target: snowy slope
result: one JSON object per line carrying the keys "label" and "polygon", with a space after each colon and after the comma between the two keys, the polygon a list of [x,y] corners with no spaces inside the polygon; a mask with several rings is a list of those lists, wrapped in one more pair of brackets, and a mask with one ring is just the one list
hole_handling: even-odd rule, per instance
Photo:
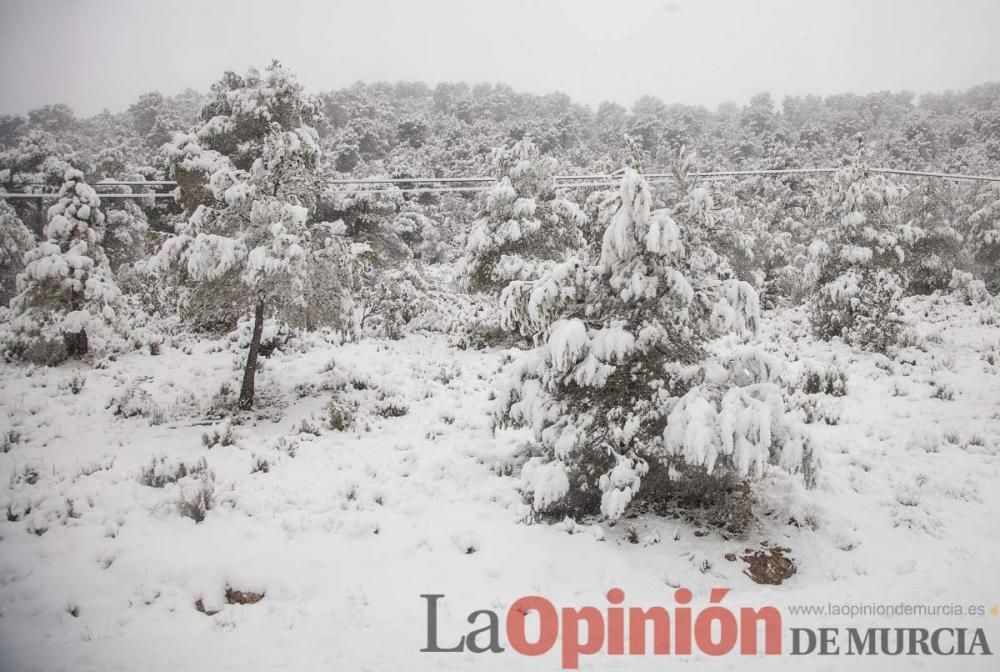
{"label": "snowy slope", "polygon": [[[940,297],[906,301],[913,345],[888,358],[811,340],[801,309],[767,314],[760,340],[792,361],[791,375],[816,364],[836,364],[848,373],[847,395],[822,399],[825,418],[809,426],[825,455],[818,488],[803,495],[782,478],[764,482],[761,509],[770,512],[746,539],[731,539],[681,520],[642,518],[607,525],[528,525],[511,458],[528,434],[491,431],[491,392],[511,353],[453,350],[439,334],[340,345],[313,341],[267,359],[258,383],[265,411],[233,427],[235,443],[205,447],[203,434],[226,433],[222,421],[207,420],[221,385],[238,383],[243,351],[225,341],[177,343],[157,355],[129,354],[98,368],[0,368],[0,429],[9,437],[0,461],[5,517],[0,520],[0,670],[559,669],[558,649],[536,660],[513,654],[419,654],[427,636],[423,593],[445,594],[439,615],[441,644],[448,645],[470,629],[465,617],[475,609],[505,610],[520,595],[542,594],[559,606],[606,605],[605,590],[623,587],[627,606],[672,605],[673,586],[689,587],[703,604],[711,587],[730,587],[726,606],[850,602],[995,604],[1000,598],[1000,327],[993,312]],[[201,524],[179,514],[178,503],[202,482],[189,476],[157,488],[139,482],[141,473],[158,456],[193,467],[203,458],[214,475],[214,503]],[[799,572],[782,586],[755,585],[727,556],[763,542],[789,547]],[[785,614],[784,627],[870,625],[986,627],[990,643],[1000,647],[1000,618],[830,619]],[[764,669],[799,667],[804,659],[664,658],[583,658],[583,669],[652,669],[698,661],[721,670],[756,662]],[[847,660],[864,669],[942,669],[942,658]],[[356,407],[354,425],[342,432],[327,427],[328,403]],[[265,594],[257,604],[226,604],[226,588]],[[995,669],[986,657],[945,661],[949,669]],[[840,669],[846,661],[832,657],[827,669]]]}

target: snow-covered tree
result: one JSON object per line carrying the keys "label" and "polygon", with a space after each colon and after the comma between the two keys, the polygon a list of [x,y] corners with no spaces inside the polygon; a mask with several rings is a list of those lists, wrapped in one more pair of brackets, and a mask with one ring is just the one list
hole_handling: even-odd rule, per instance
{"label": "snow-covered tree", "polygon": [[35,239],[31,232],[22,222],[13,208],[5,201],[0,201],[0,305],[6,306],[16,292],[16,277],[24,268],[24,255],[36,245]]}
{"label": "snow-covered tree", "polygon": [[[50,133],[34,128],[18,138],[18,143],[0,153],[0,188],[16,192],[43,193],[54,191],[61,186],[67,170],[72,167],[69,160],[73,152],[69,145],[60,141]],[[21,220],[39,235],[46,221],[44,208],[29,199],[20,199],[11,203]]]}
{"label": "snow-covered tree", "polygon": [[582,229],[586,217],[575,203],[558,195],[554,178],[558,172],[559,164],[554,158],[542,156],[531,140],[525,139],[514,144],[510,149],[498,149],[494,156],[494,167],[499,181],[486,193],[484,213],[474,224],[468,238],[463,264],[463,273],[470,289],[498,293],[509,281],[535,278],[569,253],[583,247]]}
{"label": "snow-covered tree", "polygon": [[970,232],[974,248],[975,260],[981,266],[987,290],[995,294],[1000,293],[1000,186],[992,185],[980,191],[976,199],[977,210],[969,218]]}
{"label": "snow-covered tree", "polygon": [[337,220],[344,228],[344,235],[358,252],[359,269],[355,279],[356,323],[365,332],[392,338],[400,338],[404,329],[419,315],[435,311],[441,307],[436,291],[425,269],[426,265],[441,259],[448,249],[441,237],[438,225],[423,213],[426,207],[405,198],[399,187],[374,183],[357,185],[348,190],[336,187],[325,191],[321,198],[321,211],[324,217]]}
{"label": "snow-covered tree", "polygon": [[372,278],[361,287],[358,298],[359,307],[358,326],[363,331],[374,331],[392,339],[399,339],[403,334],[403,328],[423,312],[432,310],[435,308],[428,281],[417,265],[410,263],[406,263],[395,267],[386,269]]}
{"label": "snow-covered tree", "polygon": [[415,258],[427,264],[439,263],[444,261],[449,252],[447,242],[443,239],[440,226],[424,213],[424,207],[412,201],[408,201],[401,209],[396,219],[395,226],[398,230],[403,240],[409,247]]}
{"label": "snow-covered tree", "polygon": [[756,257],[756,248],[764,223],[761,219],[752,217],[750,212],[733,194],[701,184],[697,184],[689,177],[695,165],[695,154],[682,147],[671,168],[673,177],[676,204],[674,211],[687,222],[692,232],[696,231],[703,248],[714,252],[713,263],[718,263],[716,273],[720,279],[736,278],[748,282],[756,288],[762,284],[761,260]]}
{"label": "snow-covered tree", "polygon": [[182,201],[191,213],[173,238],[164,243],[153,268],[172,268],[189,289],[188,298],[204,310],[253,312],[254,324],[238,405],[245,410],[253,407],[256,365],[265,316],[318,318],[309,303],[309,288],[316,286],[311,274],[324,265],[342,267],[348,249],[333,226],[310,225],[318,196],[319,146],[314,128],[318,103],[305,95],[295,76],[275,61],[262,76],[252,68],[244,78],[229,72],[215,86],[201,114],[202,124],[193,134],[176,136],[167,153],[180,188]]}
{"label": "snow-covered tree", "polygon": [[722,333],[750,336],[757,328],[759,309],[757,294],[747,282],[717,277],[726,262],[707,245],[699,222],[683,220],[705,204],[699,194],[688,194],[670,211],[652,211],[650,190],[641,175],[630,167],[624,174],[614,215],[604,235],[600,258],[593,266],[575,258],[557,265],[534,281],[513,281],[501,295],[506,326],[534,336],[538,345],[513,366],[509,380],[499,395],[496,418],[499,425],[531,428],[538,451],[522,468],[523,488],[537,512],[580,514],[600,512],[615,521],[632,501],[670,499],[679,483],[701,476],[742,479],[761,474],[770,463],[810,473],[815,463],[797,423],[785,415],[776,360],[751,347],[713,358],[708,340]]}
{"label": "snow-covered tree", "polygon": [[[143,207],[151,208],[155,205],[153,199],[105,199],[104,211],[105,215],[105,231],[103,245],[113,271],[117,272],[122,264],[134,263],[146,257],[146,248],[149,225]],[[132,194],[131,187],[122,186],[114,187],[102,186],[100,182],[96,185],[102,188],[102,193]],[[116,175],[116,179],[142,180],[142,175],[121,172]]]}
{"label": "snow-covered tree", "polygon": [[[803,297],[802,271],[808,259],[807,247],[812,238],[810,222],[813,207],[815,186],[812,178],[792,174],[749,176],[730,184],[724,192],[730,211],[735,215],[728,218],[730,222],[740,220],[747,233],[735,239],[742,242],[736,255],[738,278],[747,279],[753,274],[764,308],[772,308],[783,303],[800,301]],[[793,168],[802,163],[794,150],[781,142],[771,148],[774,153],[764,167],[771,169]],[[749,251],[746,246],[748,242],[753,244]]]}
{"label": "snow-covered tree", "polygon": [[958,231],[952,205],[956,200],[951,197],[954,192],[953,185],[942,181],[927,179],[908,192],[903,202],[904,218],[915,229],[912,243],[906,251],[903,269],[906,276],[908,292],[915,294],[927,294],[947,288],[951,280],[952,271],[958,267],[962,251],[963,237]]}
{"label": "snow-covered tree", "polygon": [[12,350],[28,357],[54,361],[66,356],[81,356],[87,354],[91,346],[90,335],[101,332],[114,325],[120,294],[102,247],[104,219],[96,192],[84,182],[82,172],[69,168],[60,191],[58,203],[49,208],[44,240],[24,256],[25,268],[16,281],[18,294],[10,301],[13,318],[10,337]]}
{"label": "snow-covered tree", "polygon": [[862,147],[849,163],[836,172],[823,200],[822,213],[825,226],[810,247],[810,260],[805,274],[815,287],[810,306],[810,319],[816,336],[825,339],[839,336],[852,345],[869,350],[884,351],[895,343],[902,326],[899,303],[905,289],[901,268],[905,258],[904,247],[912,243],[920,232],[903,223],[901,205],[905,190],[881,174],[870,172],[869,152]]}

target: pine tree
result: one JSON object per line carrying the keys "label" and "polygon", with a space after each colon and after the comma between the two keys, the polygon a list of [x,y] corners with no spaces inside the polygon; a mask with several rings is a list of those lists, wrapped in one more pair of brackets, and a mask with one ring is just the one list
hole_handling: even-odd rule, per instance
{"label": "pine tree", "polygon": [[[729,207],[743,217],[741,224],[751,235],[748,241],[753,247],[739,246],[737,273],[738,277],[749,280],[751,275],[757,276],[753,281],[761,296],[762,305],[766,308],[773,308],[784,303],[797,302],[803,298],[802,271],[808,259],[807,248],[812,239],[810,225],[814,186],[810,179],[798,174],[750,176],[735,182],[724,194],[735,202]],[[783,142],[777,141],[771,146],[769,160],[764,166],[769,169],[785,169],[801,165],[802,159],[795,150]]]}
{"label": "pine tree", "polygon": [[[16,144],[0,152],[0,188],[15,191],[42,193],[54,191],[62,185],[66,171],[75,166],[67,160],[74,156],[71,147],[46,131],[34,129],[19,137]],[[41,202],[34,202],[30,199],[19,199],[10,203],[19,217],[36,235],[41,233],[47,220]]]}
{"label": "pine tree", "polygon": [[202,124],[193,134],[178,136],[167,150],[173,173],[181,188],[181,199],[189,211],[189,219],[179,227],[178,235],[165,242],[152,267],[172,269],[187,287],[189,301],[203,310],[253,312],[253,333],[248,352],[239,401],[240,409],[251,409],[255,394],[255,375],[265,314],[286,318],[318,317],[310,310],[309,291],[316,286],[312,275],[326,264],[337,269],[346,250],[332,226],[309,225],[319,195],[318,172],[319,147],[314,127],[319,103],[305,95],[292,74],[275,61],[262,76],[252,68],[245,78],[228,72],[215,86],[201,114]]}
{"label": "pine tree", "polygon": [[402,336],[402,330],[416,315],[430,307],[429,286],[421,265],[415,262],[426,218],[415,218],[413,210],[405,210],[406,202],[400,188],[371,184],[358,186],[349,191],[336,188],[325,191],[321,199],[321,208],[324,216],[335,220],[343,227],[345,239],[349,241],[358,263],[353,286],[356,303],[354,319],[357,331],[377,334],[394,339]]}
{"label": "pine tree", "polygon": [[37,355],[53,362],[65,356],[83,356],[91,349],[90,334],[113,326],[120,294],[102,247],[104,219],[96,192],[84,182],[82,173],[71,168],[66,172],[57,203],[49,208],[45,235],[46,239],[25,255],[25,269],[17,278],[18,295],[10,302],[13,315],[12,336],[14,350],[33,358]]}
{"label": "pine tree", "polygon": [[0,201],[0,305],[6,306],[16,293],[16,277],[24,269],[24,255],[36,245],[35,239],[31,232],[20,219],[14,209],[5,201]]}
{"label": "pine tree", "polygon": [[496,151],[492,161],[499,181],[487,192],[483,214],[474,224],[469,236],[463,261],[463,274],[470,288],[476,291],[498,293],[509,281],[534,278],[557,261],[584,245],[582,233],[585,217],[579,207],[571,201],[558,195],[554,178],[558,172],[559,163],[551,157],[543,157],[537,147],[527,138],[509,148]]}
{"label": "pine tree", "polygon": [[634,499],[653,501],[673,496],[684,481],[700,478],[743,478],[762,473],[768,463],[778,463],[790,470],[813,468],[812,456],[796,424],[785,415],[778,379],[778,362],[751,347],[721,358],[709,357],[708,340],[727,331],[747,336],[757,329],[759,309],[756,293],[746,282],[717,276],[728,265],[707,244],[697,213],[705,202],[692,188],[670,212],[652,211],[650,190],[640,174],[630,167],[623,176],[614,216],[604,234],[599,263],[592,265],[572,258],[533,281],[512,281],[501,296],[506,326],[534,336],[539,345],[514,365],[507,385],[499,395],[496,419],[499,425],[531,428],[538,451],[522,468],[522,485],[537,512],[580,514],[600,512],[611,520],[621,517]]}
{"label": "pine tree", "polygon": [[903,267],[906,278],[908,292],[914,294],[928,294],[948,287],[952,271],[959,266],[962,249],[963,237],[957,230],[951,204],[955,200],[949,197],[953,192],[952,185],[941,181],[928,179],[908,192],[903,203],[905,221],[913,228],[913,242],[907,251]]}
{"label": "pine tree", "polygon": [[1000,186],[992,185],[980,191],[976,199],[977,210],[969,217],[970,232],[974,248],[975,260],[981,266],[987,290],[995,294],[1000,293]]}
{"label": "pine tree", "polygon": [[871,172],[869,154],[863,146],[847,165],[837,171],[824,197],[823,216],[825,227],[810,247],[811,260],[805,274],[815,287],[810,306],[810,321],[818,338],[829,339],[838,335],[852,346],[883,352],[895,343],[902,326],[899,303],[905,289],[901,268],[905,258],[905,246],[912,244],[919,233],[903,223],[900,202],[906,191],[889,181],[884,175]]}
{"label": "pine tree", "polygon": [[[138,199],[123,199],[108,200],[105,209],[105,232],[103,247],[108,257],[111,268],[116,273],[123,264],[132,264],[143,259],[147,256],[146,248],[149,225],[142,201]],[[123,186],[115,187],[104,186],[103,189],[109,193],[132,194],[131,188]],[[141,175],[120,173],[124,178],[138,181],[142,179]],[[152,199],[148,199],[146,205],[150,207]]]}

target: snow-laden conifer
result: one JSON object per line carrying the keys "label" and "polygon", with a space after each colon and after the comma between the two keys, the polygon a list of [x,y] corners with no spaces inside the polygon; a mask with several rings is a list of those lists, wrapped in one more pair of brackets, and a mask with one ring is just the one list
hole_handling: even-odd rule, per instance
{"label": "snow-laden conifer", "polygon": [[24,269],[24,255],[37,244],[31,232],[18,216],[14,208],[5,201],[0,201],[0,306],[6,306],[16,293],[16,277]]}
{"label": "snow-laden conifer", "polygon": [[591,266],[576,258],[559,264],[534,281],[514,281],[502,292],[503,317],[509,327],[534,336],[538,345],[513,366],[510,379],[498,398],[498,425],[531,428],[538,451],[522,468],[523,486],[537,512],[601,513],[613,520],[619,518],[633,500],[667,498],[678,481],[697,475],[753,477],[774,463],[792,471],[813,469],[813,458],[797,423],[786,416],[778,380],[779,362],[752,347],[713,358],[709,344],[714,336],[727,333],[750,338],[760,320],[757,294],[747,282],[718,277],[729,265],[705,243],[711,236],[699,217],[706,205],[701,193],[692,188],[671,211],[652,211],[650,190],[639,172],[628,168],[622,180],[613,217],[603,237],[600,260]]}
{"label": "snow-laden conifer", "polygon": [[1000,186],[991,185],[980,191],[976,199],[977,208],[970,217],[969,221],[975,259],[982,269],[982,276],[988,290],[995,294],[1000,292]]}
{"label": "snow-laden conifer", "polygon": [[463,263],[463,273],[470,289],[498,293],[510,280],[533,279],[584,244],[582,233],[585,217],[577,204],[558,195],[555,179],[560,165],[554,158],[543,156],[530,139],[523,139],[508,149],[500,149],[495,152],[492,162],[499,181],[486,193],[483,213],[473,225],[468,238]]}
{"label": "snow-laden conifer", "polygon": [[319,146],[313,125],[318,117],[318,103],[306,95],[292,73],[275,62],[262,75],[252,69],[245,78],[228,72],[216,85],[201,114],[201,126],[192,134],[178,136],[166,150],[189,216],[178,228],[177,235],[165,242],[151,267],[172,269],[186,289],[188,310],[221,316],[229,321],[253,311],[254,325],[240,397],[240,407],[251,408],[254,396],[254,374],[265,314],[308,325],[323,323],[317,308],[341,308],[343,303],[312,292],[340,291],[345,284],[329,276],[347,271],[350,253],[336,226],[311,222],[319,193]]}
{"label": "snow-laden conifer", "polygon": [[56,203],[48,209],[48,222],[44,231],[45,239],[24,255],[24,270],[17,278],[17,294],[11,301],[12,321],[9,338],[12,349],[33,359],[56,361],[65,356],[83,356],[91,350],[91,336],[98,335],[102,343],[116,321],[120,294],[101,244],[104,234],[104,218],[97,193],[84,180],[82,172],[68,168]]}
{"label": "snow-laden conifer", "polygon": [[806,276],[815,286],[810,307],[810,319],[816,336],[826,339],[839,336],[852,345],[869,350],[884,351],[895,343],[902,326],[899,303],[906,285],[901,271],[905,256],[905,248],[916,240],[922,232],[903,223],[901,201],[906,191],[881,174],[871,172],[868,151],[862,147],[849,163],[835,173],[831,184],[824,195],[823,208],[824,227],[809,249],[811,259],[806,268]]}

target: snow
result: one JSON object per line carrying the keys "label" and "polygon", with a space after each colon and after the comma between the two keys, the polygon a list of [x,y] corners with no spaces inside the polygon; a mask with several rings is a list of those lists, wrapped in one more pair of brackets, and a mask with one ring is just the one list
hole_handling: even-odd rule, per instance
{"label": "snow", "polygon": [[[443,641],[466,631],[465,614],[481,607],[502,610],[523,594],[542,594],[560,605],[605,604],[604,591],[618,585],[636,605],[670,604],[671,586],[684,585],[701,601],[711,587],[732,587],[728,606],[858,601],[980,603],[994,599],[1000,543],[994,515],[1000,505],[1000,366],[986,357],[1000,348],[1000,328],[986,305],[967,305],[949,296],[903,302],[917,345],[883,356],[811,339],[804,309],[763,314],[760,331],[769,351],[740,350],[729,364],[745,376],[717,408],[698,392],[686,396],[689,422],[671,427],[668,442],[692,460],[711,465],[713,445],[740,456],[741,470],[762,470],[758,526],[742,541],[679,519],[646,515],[620,523],[533,524],[519,488],[523,479],[541,506],[566,493],[565,471],[557,461],[510,462],[530,431],[492,431],[490,397],[506,376],[507,351],[458,351],[439,335],[411,335],[401,340],[335,344],[312,338],[265,359],[258,383],[265,410],[248,422],[231,426],[235,442],[204,445],[202,434],[227,433],[220,421],[205,421],[222,385],[238,382],[243,350],[240,342],[183,340],[164,343],[161,355],[125,354],[97,369],[0,366],[0,430],[19,436],[0,457],[4,516],[0,521],[0,654],[8,669],[125,670],[233,669],[557,669],[558,648],[539,661],[515,655],[417,654],[426,639],[424,592],[445,593],[440,619]],[[825,452],[815,491],[740,447],[744,436],[775,431],[766,420],[778,374],[773,355],[792,363],[787,380],[810,367],[840,366],[849,380],[835,423],[810,423],[811,438]],[[629,348],[630,335],[614,328],[598,330],[589,342],[581,321],[557,322],[548,341],[554,357],[570,366],[589,350],[604,359]],[[790,548],[799,572],[782,586],[757,586],[725,557],[763,541]],[[643,464],[624,456],[602,482],[602,511],[611,518],[623,511]],[[332,396],[356,406],[356,425],[343,432],[328,429],[323,418]],[[715,668],[799,669],[800,658],[714,660]],[[850,622],[793,617],[784,611],[785,626],[901,625],[901,619],[858,618]],[[600,656],[582,661],[585,669],[645,669],[664,661]],[[201,524],[179,515],[178,501],[196,498],[208,486],[215,501]],[[225,588],[264,593],[257,605],[227,604]],[[155,488],[139,482],[144,468],[155,478],[177,473],[180,464],[189,474]],[[379,416],[380,396],[409,409],[402,417]],[[566,431],[554,438],[561,455],[572,451],[576,438]],[[884,659],[851,660],[859,669],[886,670]],[[956,626],[955,619],[921,618],[919,627]],[[950,401],[933,396],[938,385],[954,391]],[[444,366],[460,372],[446,381],[434,374]],[[78,395],[68,385],[76,375],[86,380]],[[259,459],[268,461],[268,472],[252,471]],[[640,544],[627,540],[627,527],[636,529]],[[520,389],[530,407],[530,384]],[[721,445],[705,432],[723,434]]]}
{"label": "snow", "polygon": [[646,237],[646,247],[652,253],[664,255],[672,254],[677,255],[683,255],[683,246],[680,240],[680,232],[676,222],[670,217],[665,215],[652,217],[652,222]]}
{"label": "snow", "polygon": [[600,487],[603,492],[601,502],[601,512],[611,521],[619,520],[639,487],[641,476],[648,472],[645,463],[632,458],[615,454],[616,466],[608,473],[601,476]]}
{"label": "snow", "polygon": [[533,494],[535,505],[541,511],[556,502],[566,494],[569,488],[569,483],[566,473],[565,465],[558,461],[544,462],[534,457],[526,463],[522,469],[522,476],[526,492]]}
{"label": "snow", "polygon": [[548,341],[548,351],[554,369],[561,373],[566,373],[582,359],[590,347],[586,326],[580,319],[563,319],[553,324]]}
{"label": "snow", "polygon": [[242,240],[211,234],[200,233],[193,241],[187,257],[187,269],[193,278],[211,280],[221,277],[234,268],[238,267],[247,256],[247,250]]}

